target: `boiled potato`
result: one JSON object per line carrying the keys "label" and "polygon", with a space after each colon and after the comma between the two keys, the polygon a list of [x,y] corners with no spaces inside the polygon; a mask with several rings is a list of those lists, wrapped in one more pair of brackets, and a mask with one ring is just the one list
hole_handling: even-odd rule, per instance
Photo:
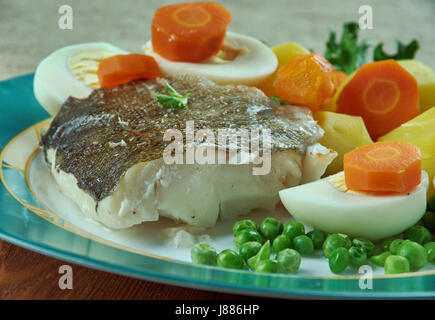
{"label": "boiled potato", "polygon": [[277,57],[278,61],[278,66],[275,72],[257,87],[264,92],[267,96],[271,97],[276,95],[275,90],[273,86],[273,82],[274,82],[277,70],[284,64],[291,59],[299,55],[308,54],[311,52],[307,49],[294,42],[288,42],[271,48]]}
{"label": "boiled potato", "polygon": [[435,72],[433,69],[419,61],[415,60],[402,60],[397,62],[414,76],[417,80],[420,97],[420,103],[421,113],[429,109],[435,105]]}
{"label": "boiled potato", "polygon": [[[426,171],[429,174],[430,180],[434,179],[435,173],[435,106],[428,110],[385,135],[377,139],[380,141],[401,141],[413,144],[420,148],[422,156],[422,169]],[[430,183],[429,194],[430,195],[434,193],[434,186]]]}
{"label": "boiled potato", "polygon": [[344,154],[351,151],[360,146],[372,143],[370,136],[361,117],[325,111],[315,112],[314,116],[318,123],[323,129],[325,133],[323,137],[318,141],[323,145],[336,151],[338,155],[328,167],[326,171],[326,175],[331,175],[343,170],[343,158]]}

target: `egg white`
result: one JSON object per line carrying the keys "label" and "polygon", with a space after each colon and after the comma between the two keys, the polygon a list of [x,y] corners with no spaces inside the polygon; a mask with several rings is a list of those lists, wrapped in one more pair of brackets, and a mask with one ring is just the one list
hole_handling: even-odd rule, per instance
{"label": "egg white", "polygon": [[348,190],[345,185],[343,171],[332,176],[310,183],[283,190],[279,192],[281,200],[285,207],[295,219],[314,228],[330,233],[344,233],[354,237],[360,237],[375,241],[399,234],[419,221],[426,212],[426,198],[429,181],[428,174],[423,170],[421,182],[411,193],[404,195],[374,195],[356,192]]}
{"label": "egg white", "polygon": [[[81,67],[95,69],[97,64],[95,64],[95,59],[102,59],[112,55],[128,53],[126,51],[107,43],[101,42],[96,43],[86,43],[68,46],[55,51],[42,61],[37,67],[34,78],[34,93],[37,100],[52,116],[56,115],[62,105],[68,97],[85,98],[92,92],[93,88],[77,78],[70,69],[69,62],[70,58],[77,54],[81,54],[84,62]],[[86,65],[86,58],[87,52],[89,56],[88,65]],[[88,70],[91,71],[96,73],[96,70]]]}
{"label": "egg white", "polygon": [[166,75],[189,74],[203,76],[221,85],[228,84],[241,84],[254,86],[261,83],[276,70],[278,63],[276,56],[270,48],[260,41],[252,37],[232,32],[227,32],[226,36],[232,42],[237,43],[240,47],[245,49],[245,53],[238,56],[233,61],[221,62],[217,62],[211,59],[198,63],[180,62],[169,61],[153,51],[151,41],[147,42],[143,48],[146,54],[153,56],[161,69]]}

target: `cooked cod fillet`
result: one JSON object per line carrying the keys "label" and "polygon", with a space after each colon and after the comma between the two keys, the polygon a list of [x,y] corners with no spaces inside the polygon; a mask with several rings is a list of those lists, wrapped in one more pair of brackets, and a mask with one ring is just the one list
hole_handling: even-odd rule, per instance
{"label": "cooked cod fillet", "polygon": [[[89,97],[84,99],[68,98],[41,141],[46,160],[61,191],[78,205],[84,215],[112,228],[125,228],[147,221],[157,221],[161,215],[193,226],[212,227],[219,218],[228,219],[247,214],[252,210],[258,208],[273,210],[279,201],[278,190],[318,179],[335,156],[335,152],[322,146],[316,142],[324,133],[311,116],[310,111],[304,108],[290,106],[282,107],[255,88],[235,85],[220,86],[202,77],[182,75],[175,77],[134,82],[109,89],[105,88],[94,90]],[[184,130],[189,119],[195,122],[195,131],[206,128],[216,132],[220,128],[271,129],[271,169],[268,175],[252,175],[253,164],[165,164],[162,155],[169,142],[163,141],[163,134],[169,129]],[[167,94],[164,81],[168,81],[181,94],[190,93],[188,107],[181,109],[169,109],[159,104],[153,93]]]}

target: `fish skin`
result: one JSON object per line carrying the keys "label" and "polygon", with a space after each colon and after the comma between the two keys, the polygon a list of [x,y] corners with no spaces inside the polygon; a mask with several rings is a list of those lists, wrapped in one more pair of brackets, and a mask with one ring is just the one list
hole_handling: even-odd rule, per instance
{"label": "fish skin", "polygon": [[[96,89],[86,99],[68,98],[52,122],[48,131],[41,140],[41,145],[45,151],[52,149],[56,150],[56,169],[73,174],[77,180],[78,187],[90,195],[98,202],[111,194],[127,170],[136,163],[152,161],[162,157],[163,151],[169,142],[163,141],[163,135],[167,129],[179,129],[184,133],[186,121],[195,120],[195,131],[203,128],[210,129],[216,134],[219,128],[249,129],[271,129],[271,152],[294,150],[303,156],[308,146],[316,142],[324,134],[322,130],[311,117],[311,113],[307,110],[301,113],[302,108],[290,106],[280,106],[256,88],[237,85],[220,86],[202,77],[186,75],[165,78],[136,81],[116,87]],[[168,81],[180,94],[190,93],[187,107],[182,109],[169,109],[159,104],[153,93],[167,94],[164,80]]]}

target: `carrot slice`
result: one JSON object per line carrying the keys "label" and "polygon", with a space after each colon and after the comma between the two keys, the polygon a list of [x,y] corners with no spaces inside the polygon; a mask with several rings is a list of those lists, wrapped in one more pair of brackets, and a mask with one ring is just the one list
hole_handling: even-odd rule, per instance
{"label": "carrot slice", "polygon": [[336,90],[335,79],[332,72],[336,69],[324,58],[317,54],[308,54],[294,57],[282,66],[278,71],[274,82],[274,86],[277,96],[283,100],[294,104],[308,107],[313,111],[317,111],[331,100]]}
{"label": "carrot slice", "polygon": [[106,58],[99,63],[97,73],[100,84],[103,87],[113,87],[118,85],[127,83],[134,80],[161,77],[162,73],[153,57],[141,54],[127,54],[125,55],[117,55]]}
{"label": "carrot slice", "polygon": [[355,74],[350,81],[346,84],[337,100],[337,112],[358,116],[362,117],[373,140],[374,140],[418,115],[419,113],[419,93],[416,79],[407,71],[394,60],[384,60],[363,65]]}
{"label": "carrot slice", "polygon": [[421,156],[420,149],[414,145],[407,143],[395,141],[389,142],[380,142],[363,146],[356,149],[344,155],[344,167],[345,181],[348,188],[352,190],[363,191],[388,192],[393,192],[402,193],[409,192],[419,184],[421,179]]}
{"label": "carrot slice", "polygon": [[164,58],[173,61],[198,62],[208,58],[218,53],[222,45],[226,33],[226,29],[231,20],[232,16],[230,12],[218,3],[214,2],[192,2],[188,3],[182,3],[165,6],[156,10],[152,24],[152,42],[153,50]]}

